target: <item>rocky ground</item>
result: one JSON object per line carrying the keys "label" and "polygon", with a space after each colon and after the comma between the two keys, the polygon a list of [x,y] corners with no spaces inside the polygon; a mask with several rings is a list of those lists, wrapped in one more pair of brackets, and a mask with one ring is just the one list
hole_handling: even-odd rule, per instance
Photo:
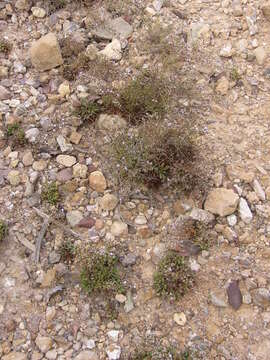
{"label": "rocky ground", "polygon": [[[115,359],[130,359],[136,347],[148,342],[174,347],[179,352],[189,349],[189,359],[268,360],[270,351],[270,264],[269,235],[270,201],[269,108],[270,94],[270,5],[264,0],[209,1],[205,0],[67,1],[63,8],[55,6],[62,1],[0,0],[0,204],[0,218],[8,225],[8,232],[0,245],[0,357],[4,360],[74,359],[78,360]],[[194,96],[190,99],[184,95],[178,99],[184,108],[191,106],[202,124],[200,138],[211,176],[205,196],[192,192],[190,196],[162,187],[155,191],[133,192],[123,195],[102,155],[104,145],[109,144],[111,133],[126,126],[126,119],[102,113],[95,124],[82,124],[74,112],[80,99],[97,98],[106,90],[116,89],[139,69],[151,67],[154,63],[158,68],[161,64],[175,75],[176,84],[191,82]],[[181,244],[181,226],[186,219],[194,219],[211,227],[212,245],[199,252],[185,254],[196,279],[194,287],[178,300],[159,298],[153,289],[153,274],[161,257],[174,240]],[[62,247],[66,243],[98,250],[108,246],[118,252],[125,277],[126,292],[109,299],[100,294],[89,296],[80,288],[80,261],[63,258]],[[45,202],[42,195],[45,184],[54,181],[60,188],[60,200],[57,205]],[[72,64],[83,51],[90,63],[77,71]],[[21,129],[25,134],[25,142],[15,137]],[[184,113],[176,113],[168,122],[181,118]],[[3,45],[5,41],[13,46],[10,50]],[[106,63],[100,62],[101,55],[107,59]]]}

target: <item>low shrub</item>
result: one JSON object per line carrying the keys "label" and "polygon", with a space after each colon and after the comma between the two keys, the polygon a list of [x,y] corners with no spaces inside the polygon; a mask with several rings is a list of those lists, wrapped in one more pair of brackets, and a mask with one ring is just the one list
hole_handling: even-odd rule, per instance
{"label": "low shrub", "polygon": [[7,234],[8,230],[8,227],[6,223],[2,220],[0,220],[0,242],[3,241],[3,240]]}
{"label": "low shrub", "polygon": [[51,183],[47,183],[43,186],[42,193],[42,199],[52,205],[56,205],[59,201],[60,200],[60,196],[57,184],[55,183],[57,182],[53,182]]}
{"label": "low shrub", "polygon": [[102,253],[93,253],[84,258],[84,260],[81,272],[81,287],[89,294],[103,292],[123,292],[124,289],[122,283],[118,269],[118,258],[115,256],[108,253],[100,254]]}
{"label": "low shrub", "polygon": [[188,192],[192,190],[199,182],[199,175],[196,171],[196,155],[197,149],[191,134],[185,134],[183,130],[179,128],[167,128],[159,124],[158,126],[154,123],[147,123],[132,132],[126,130],[112,140],[112,149],[111,153],[114,160],[114,167],[116,167],[118,176],[120,181],[127,181],[131,184],[136,185],[146,185],[149,187],[156,187],[168,182],[171,185],[178,185],[181,190]]}
{"label": "low shrub", "polygon": [[158,268],[154,275],[154,289],[158,295],[164,297],[168,296],[177,299],[183,296],[194,284],[194,278],[193,273],[187,263],[185,258],[181,256],[177,253],[170,250],[161,260],[158,266]]}

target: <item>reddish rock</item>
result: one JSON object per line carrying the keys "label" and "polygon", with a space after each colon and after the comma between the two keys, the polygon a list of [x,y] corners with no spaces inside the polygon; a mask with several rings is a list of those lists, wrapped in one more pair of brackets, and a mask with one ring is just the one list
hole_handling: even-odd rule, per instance
{"label": "reddish rock", "polygon": [[92,228],[94,226],[96,221],[92,218],[91,217],[87,217],[83,219],[78,223],[77,227],[78,225],[78,227],[89,228],[89,229]]}
{"label": "reddish rock", "polygon": [[63,183],[68,181],[72,179],[73,173],[71,168],[67,168],[62,170],[57,173],[57,179],[59,182],[63,182]]}

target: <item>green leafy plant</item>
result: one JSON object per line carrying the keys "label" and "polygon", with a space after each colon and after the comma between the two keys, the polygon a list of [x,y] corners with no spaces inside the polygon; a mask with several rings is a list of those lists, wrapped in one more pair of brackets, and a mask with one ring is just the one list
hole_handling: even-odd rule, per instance
{"label": "green leafy plant", "polygon": [[57,182],[53,182],[51,183],[46,183],[43,188],[42,191],[42,199],[52,205],[56,205],[59,201],[60,200],[60,196],[57,184],[55,183]]}
{"label": "green leafy plant", "polygon": [[102,106],[99,104],[95,102],[84,99],[84,100],[81,101],[80,105],[76,110],[75,112],[76,116],[80,117],[80,119],[84,122],[86,121],[91,123],[95,121],[98,116],[102,111]]}
{"label": "green leafy plant", "polygon": [[3,240],[7,234],[8,230],[8,227],[6,223],[2,220],[0,220],[0,242],[3,241]]}
{"label": "green leafy plant", "polygon": [[194,277],[192,272],[186,262],[186,259],[175,252],[169,251],[161,260],[158,266],[158,268],[154,275],[154,288],[159,296],[168,296],[177,299],[184,295],[194,284]]}
{"label": "green leafy plant", "polygon": [[115,256],[108,253],[103,254],[99,253],[91,253],[85,260],[82,269],[80,279],[81,277],[81,285],[84,290],[89,294],[97,292],[123,292],[124,289],[122,283],[117,267],[118,263],[118,258]]}

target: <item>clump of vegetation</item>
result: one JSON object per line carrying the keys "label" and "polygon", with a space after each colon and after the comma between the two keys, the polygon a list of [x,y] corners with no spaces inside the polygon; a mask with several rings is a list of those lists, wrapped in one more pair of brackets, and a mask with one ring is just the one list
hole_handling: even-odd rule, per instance
{"label": "clump of vegetation", "polygon": [[63,38],[60,42],[61,51],[62,55],[64,58],[68,58],[72,56],[77,56],[82,52],[83,52],[85,48],[84,44],[80,43],[74,38],[71,36],[72,37]]}
{"label": "clump of vegetation", "polygon": [[158,266],[158,268],[154,275],[154,288],[159,296],[165,297],[168,296],[177,299],[183,296],[194,284],[194,278],[193,274],[191,270],[186,262],[185,258],[181,256],[177,253],[173,251],[169,251],[161,260]]}
{"label": "clump of vegetation", "polygon": [[201,250],[208,250],[209,248],[212,244],[214,240],[210,230],[208,226],[202,222],[198,221],[196,221],[194,222],[193,233],[193,242],[200,247]]}
{"label": "clump of vegetation", "polygon": [[14,123],[7,126],[7,128],[6,133],[8,138],[10,138],[13,145],[13,146],[20,145],[24,145],[26,142],[25,133],[24,131],[18,123]]}
{"label": "clump of vegetation", "polygon": [[50,14],[51,14],[59,10],[64,8],[67,4],[67,1],[65,0],[49,0],[47,6],[49,15]]}
{"label": "clump of vegetation", "polygon": [[233,68],[230,73],[230,77],[232,81],[238,82],[241,78],[241,76],[238,71],[237,68]]}
{"label": "clump of vegetation", "polygon": [[2,220],[0,220],[0,242],[3,241],[3,240],[7,234],[8,230],[8,227],[6,223]]}
{"label": "clump of vegetation", "polygon": [[60,251],[61,257],[63,261],[69,262],[69,263],[74,261],[76,253],[76,248],[74,242],[70,241],[72,240],[67,239],[61,244]]}
{"label": "clump of vegetation", "polygon": [[145,118],[149,116],[157,118],[162,118],[165,114],[168,101],[168,93],[165,81],[160,77],[155,74],[148,71],[144,71],[120,90],[119,97],[119,104],[121,112],[124,114],[131,123],[136,124],[142,122]]}
{"label": "clump of vegetation", "polygon": [[112,154],[116,164],[118,176],[120,181],[127,182],[133,185],[146,185],[149,187],[157,187],[167,182],[171,185],[178,185],[183,191],[190,192],[199,182],[199,175],[196,169],[196,154],[197,150],[195,144],[192,134],[184,134],[187,129],[167,128],[161,125],[156,126],[156,123],[149,123],[142,126],[135,132],[124,131],[112,141]]}
{"label": "clump of vegetation", "polygon": [[64,65],[63,70],[63,77],[67,80],[71,81],[76,79],[76,77],[80,71],[85,70],[87,70],[89,66],[89,58],[85,55],[84,51],[77,56],[77,57],[75,61],[70,64],[68,64]]}
{"label": "clump of vegetation", "polygon": [[108,253],[100,254],[102,253],[92,253],[85,258],[81,273],[81,285],[84,290],[89,294],[101,292],[123,292],[124,290],[118,269],[118,258],[115,256]]}
{"label": "clump of vegetation", "polygon": [[12,47],[12,44],[6,40],[4,39],[0,39],[0,53],[7,54],[11,51]]}
{"label": "clump of vegetation", "polygon": [[77,116],[84,122],[86,121],[90,123],[93,123],[101,112],[102,112],[102,107],[99,103],[92,101],[86,100],[88,99],[84,99],[82,100],[81,101],[80,106],[76,109],[75,114]]}
{"label": "clump of vegetation", "polygon": [[42,191],[42,199],[52,205],[56,205],[59,201],[60,200],[60,196],[57,184],[55,183],[57,182],[53,182],[51,183],[46,183],[43,188]]}
{"label": "clump of vegetation", "polygon": [[159,346],[155,346],[157,347],[151,346],[150,348],[152,349],[146,349],[149,347],[145,344],[144,349],[139,349],[128,359],[131,360],[192,360],[191,354],[189,351],[185,351],[180,353],[172,347],[166,348]]}

